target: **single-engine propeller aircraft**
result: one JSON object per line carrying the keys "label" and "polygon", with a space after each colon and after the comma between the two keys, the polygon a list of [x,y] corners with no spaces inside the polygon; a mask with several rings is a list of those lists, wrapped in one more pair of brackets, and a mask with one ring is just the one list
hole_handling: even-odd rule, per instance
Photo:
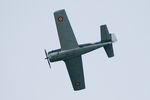
{"label": "single-engine propeller aircraft", "polygon": [[108,57],[113,57],[114,55],[112,43],[116,41],[117,40],[114,34],[110,34],[108,30],[106,25],[102,25],[100,26],[101,34],[101,41],[93,43],[81,44],[80,45],[78,44],[76,39],[69,21],[65,11],[64,9],[62,10],[61,10],[54,12],[54,15],[57,28],[61,49],[59,49],[53,50],[47,53],[45,49],[46,58],[51,69],[50,62],[54,62],[63,60],[65,63],[71,80],[73,88],[75,91],[80,90],[85,88],[85,84],[83,70],[82,59],[81,55],[82,55],[89,52],[99,48],[102,47],[104,47],[104,51],[105,50]]}

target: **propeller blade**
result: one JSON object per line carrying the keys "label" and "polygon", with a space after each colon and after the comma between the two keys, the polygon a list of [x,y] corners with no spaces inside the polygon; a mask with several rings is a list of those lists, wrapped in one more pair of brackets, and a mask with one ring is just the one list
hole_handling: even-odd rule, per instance
{"label": "propeller blade", "polygon": [[48,58],[48,55],[46,49],[44,49],[46,57],[45,59],[47,59],[50,69],[51,67],[51,66],[50,62]]}
{"label": "propeller blade", "polygon": [[50,68],[51,70],[51,65],[48,59],[47,58],[48,62]]}
{"label": "propeller blade", "polygon": [[47,60],[48,56],[46,49],[44,49],[46,57],[45,60],[46,58]]}

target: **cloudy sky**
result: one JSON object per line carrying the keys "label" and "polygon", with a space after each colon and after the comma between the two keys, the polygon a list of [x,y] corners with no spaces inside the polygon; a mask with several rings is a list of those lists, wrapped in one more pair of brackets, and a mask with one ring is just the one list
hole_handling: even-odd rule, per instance
{"label": "cloudy sky", "polygon": [[[150,44],[149,46],[150,38],[150,0],[0,0],[0,100],[72,100],[146,100],[150,100],[150,53]],[[60,48],[60,46],[53,14],[54,11],[60,10],[61,9],[65,9],[70,21],[76,37],[79,44],[84,43],[100,41],[100,31],[99,26],[103,24],[107,24],[109,31],[116,34],[118,40],[114,45],[115,57],[108,59],[102,47],[101,48],[82,56],[86,85],[86,89],[79,91],[73,91],[73,89],[64,62],[51,63],[52,69],[50,70],[47,63],[44,59],[45,58],[44,49],[50,50]]]}

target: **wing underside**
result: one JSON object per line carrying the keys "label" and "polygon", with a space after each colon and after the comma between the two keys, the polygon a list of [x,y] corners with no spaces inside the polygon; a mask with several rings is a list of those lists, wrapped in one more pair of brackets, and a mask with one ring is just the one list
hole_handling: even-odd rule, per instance
{"label": "wing underside", "polygon": [[71,26],[68,18],[66,14],[65,10],[60,10],[55,12],[54,11],[54,15],[57,28],[59,38],[62,51],[63,50],[72,49],[78,47],[78,44],[75,37]]}
{"label": "wing underside", "polygon": [[[68,18],[66,14],[65,10],[58,10],[60,11],[56,11],[54,14],[56,24],[59,38],[61,47],[61,50],[65,50],[77,48],[78,46],[78,44],[74,34]],[[82,60],[81,56],[77,56],[79,57],[75,57],[70,59],[64,60],[65,63],[71,80],[73,88],[75,89],[73,90],[80,90],[85,88],[84,76],[83,71]]]}
{"label": "wing underside", "polygon": [[79,56],[74,58],[66,60],[65,59],[65,63],[70,77],[72,84],[72,85],[75,91],[76,90],[80,90],[85,88],[84,76],[83,71],[82,60],[81,56]]}

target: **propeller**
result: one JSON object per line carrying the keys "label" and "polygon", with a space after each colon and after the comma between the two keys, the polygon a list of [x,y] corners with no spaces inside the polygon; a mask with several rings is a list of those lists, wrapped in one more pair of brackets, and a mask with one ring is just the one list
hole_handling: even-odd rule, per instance
{"label": "propeller", "polygon": [[50,69],[51,67],[50,62],[48,57],[48,53],[47,53],[46,49],[44,49],[46,57],[45,59],[47,59]]}

